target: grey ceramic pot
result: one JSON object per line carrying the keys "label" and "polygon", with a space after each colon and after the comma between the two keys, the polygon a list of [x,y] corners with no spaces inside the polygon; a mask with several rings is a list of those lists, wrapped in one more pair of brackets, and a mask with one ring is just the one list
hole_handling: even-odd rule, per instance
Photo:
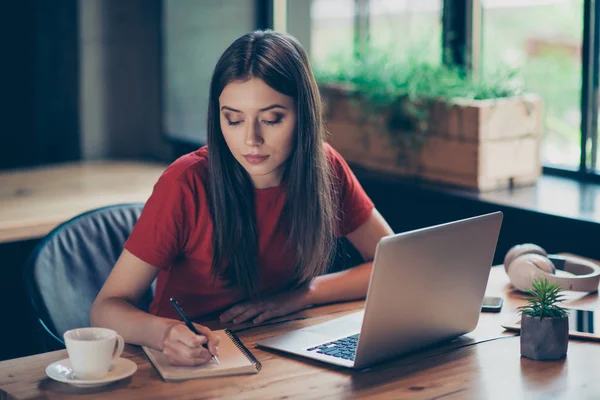
{"label": "grey ceramic pot", "polygon": [[539,317],[533,317],[526,315],[522,315],[521,320],[521,328],[520,339],[521,355],[528,358],[536,360],[555,360],[564,358],[567,352],[569,335],[569,330],[568,317],[552,319],[553,318],[545,318],[541,320]]}

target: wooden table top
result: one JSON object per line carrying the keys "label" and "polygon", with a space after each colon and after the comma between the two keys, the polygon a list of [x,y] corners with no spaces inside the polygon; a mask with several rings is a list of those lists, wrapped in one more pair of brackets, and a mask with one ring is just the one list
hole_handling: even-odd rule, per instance
{"label": "wooden table top", "polygon": [[[539,362],[520,357],[519,338],[503,330],[499,324],[517,318],[516,307],[523,303],[520,295],[511,291],[503,267],[494,267],[491,273],[486,295],[503,297],[505,302],[501,313],[482,313],[477,329],[453,344],[404,357],[378,365],[366,371],[353,371],[298,357],[284,355],[255,348],[257,340],[338,317],[362,309],[363,301],[335,304],[311,309],[258,326],[244,325],[233,327],[242,341],[262,363],[263,369],[256,375],[192,380],[184,382],[163,382],[137,346],[128,346],[124,355],[137,363],[139,369],[132,377],[105,387],[89,389],[77,388],[51,380],[45,376],[45,367],[52,362],[68,357],[65,350],[0,362],[0,398],[94,399],[99,398],[158,399],[207,399],[219,397],[253,399],[292,398],[329,398],[434,399],[537,398],[542,395],[557,398],[593,398],[600,393],[600,343],[571,340],[566,360]],[[597,294],[585,295],[571,293],[570,297],[577,306],[596,309],[600,304]],[[213,328],[219,327],[216,322],[211,324]]]}
{"label": "wooden table top", "polygon": [[79,214],[96,208],[120,203],[145,202],[151,194],[154,185],[167,165],[137,162],[113,161],[96,161],[64,164],[0,172],[0,243],[39,238],[44,236],[59,224]]}

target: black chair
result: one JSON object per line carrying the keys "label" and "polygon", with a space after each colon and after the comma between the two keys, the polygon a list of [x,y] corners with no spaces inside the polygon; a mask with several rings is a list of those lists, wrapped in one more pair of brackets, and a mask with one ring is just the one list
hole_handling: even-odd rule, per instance
{"label": "black chair", "polygon": [[[77,216],[54,229],[35,248],[25,270],[25,284],[33,307],[43,330],[51,336],[50,343],[44,338],[46,350],[64,347],[62,337],[64,332],[73,328],[89,326],[89,313],[94,300],[111,271],[123,248],[124,243],[130,234],[143,209],[143,203],[112,205],[93,210]],[[152,298],[152,290],[148,291],[140,307],[147,309]]]}

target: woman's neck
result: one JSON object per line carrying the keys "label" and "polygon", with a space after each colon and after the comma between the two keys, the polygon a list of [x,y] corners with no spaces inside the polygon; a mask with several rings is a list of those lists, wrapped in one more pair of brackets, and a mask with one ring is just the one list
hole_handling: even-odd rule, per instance
{"label": "woman's neck", "polygon": [[283,169],[280,169],[265,175],[256,176],[256,175],[250,177],[251,180],[255,189],[265,189],[280,186],[283,178]]}
{"label": "woman's neck", "polygon": [[266,189],[279,186],[281,183],[281,179],[261,179],[266,177],[259,177],[259,179],[252,177],[252,181],[254,188],[259,190],[264,189]]}

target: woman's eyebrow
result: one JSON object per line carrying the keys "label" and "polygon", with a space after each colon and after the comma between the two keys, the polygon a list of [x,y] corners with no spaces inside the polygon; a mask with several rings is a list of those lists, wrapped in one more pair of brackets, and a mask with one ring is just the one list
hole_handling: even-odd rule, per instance
{"label": "woman's eyebrow", "polygon": [[269,111],[269,110],[277,108],[285,109],[287,108],[283,106],[278,104],[274,104],[267,107],[263,108],[258,111],[262,112]]}
{"label": "woman's eyebrow", "polygon": [[234,112],[241,113],[241,111],[230,107],[228,106],[223,106],[222,105],[221,110],[228,110]]}
{"label": "woman's eyebrow", "polygon": [[[263,112],[271,110],[277,108],[285,109],[287,108],[279,104],[273,104],[264,108],[259,109],[259,112]],[[242,111],[236,109],[225,105],[221,107],[221,110],[226,110],[238,113],[242,113]]]}

